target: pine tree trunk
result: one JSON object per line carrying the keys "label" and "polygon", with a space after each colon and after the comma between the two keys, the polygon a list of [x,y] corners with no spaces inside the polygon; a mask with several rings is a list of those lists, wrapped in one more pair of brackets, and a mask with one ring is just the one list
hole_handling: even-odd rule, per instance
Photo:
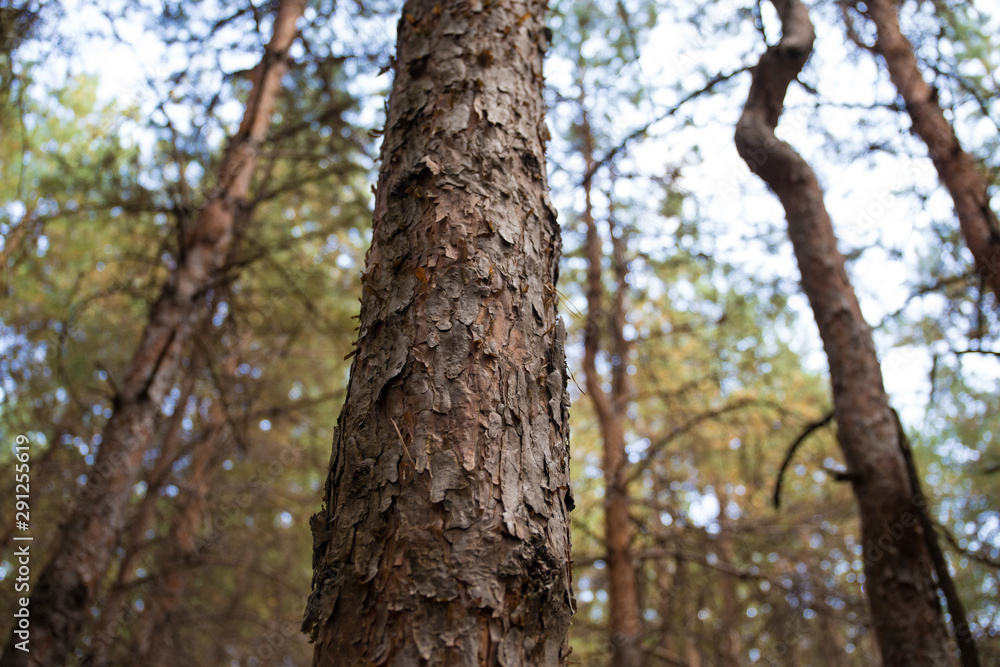
{"label": "pine tree trunk", "polygon": [[802,286],[812,307],[829,362],[839,440],[859,504],[867,593],[884,666],[954,665],[952,648],[938,602],[931,563],[923,538],[892,411],[888,403],[870,329],[864,319],[846,271],[815,174],[801,156],[774,135],[787,87],[796,77],[811,53],[814,35],[807,8],[796,0],[773,0],[784,27],[780,42],[766,51],[755,70],[748,100],[736,130],[736,146],[751,170],[769,185],[785,208],[789,232],[800,269]]}
{"label": "pine tree trunk", "polygon": [[[625,285],[624,275],[619,276],[618,295],[610,312],[605,307],[602,274],[603,248],[591,206],[591,184],[589,179],[584,184],[585,195],[586,255],[588,261],[587,286],[587,313],[583,364],[587,393],[594,405],[602,440],[605,488],[604,507],[604,535],[608,582],[608,625],[611,635],[612,664],[618,667],[638,667],[642,664],[641,629],[636,581],[631,551],[632,525],[628,510],[624,413],[627,406],[627,388],[623,371],[627,350],[623,332],[624,320],[624,304],[622,296]],[[611,349],[608,354],[619,357],[612,380],[610,396],[603,387],[604,383],[596,368],[596,358],[599,351],[602,331],[607,332]],[[593,162],[592,138],[585,110],[582,125],[585,163],[589,169]]]}
{"label": "pine tree trunk", "polygon": [[202,440],[193,447],[191,465],[185,476],[182,495],[174,516],[167,541],[157,559],[157,582],[147,599],[147,604],[139,623],[150,630],[145,634],[150,639],[140,652],[132,657],[136,663],[149,667],[170,667],[183,663],[177,656],[180,648],[177,638],[177,626],[185,620],[183,603],[185,590],[192,571],[196,566],[198,532],[201,527],[206,497],[215,473],[228,450],[225,446],[228,438],[226,415],[220,401],[215,401],[211,408],[212,416]]}
{"label": "pine tree trunk", "polygon": [[939,176],[952,198],[962,234],[975,260],[977,272],[994,293],[995,302],[1000,305],[1000,227],[990,204],[987,183],[970,154],[964,151],[938,101],[937,91],[926,83],[918,67],[913,48],[900,29],[896,4],[887,0],[866,0],[863,13],[872,20],[878,33],[874,51],[883,56],[892,81],[904,102],[912,123],[912,130],[925,144]]}
{"label": "pine tree trunk", "polygon": [[[124,553],[118,561],[116,579],[110,586],[106,596],[98,604],[101,610],[96,626],[84,634],[89,634],[90,640],[80,664],[84,667],[102,667],[109,662],[109,653],[124,618],[132,617],[132,610],[126,608],[129,590],[134,584],[136,562],[148,540],[145,533],[154,526],[154,511],[159,492],[174,464],[181,441],[181,429],[185,414],[184,409],[176,409],[173,414],[158,445],[159,457],[151,470],[145,477],[146,491],[120,541],[120,545]],[[185,407],[193,391],[195,375],[192,368],[182,382],[180,396],[176,405]]]}
{"label": "pine tree trunk", "polygon": [[[585,253],[587,260],[587,308],[585,328],[583,365],[587,393],[593,403],[601,435],[603,458],[602,465],[605,484],[604,511],[604,536],[608,583],[608,628],[610,632],[611,663],[617,667],[638,667],[642,664],[641,627],[637,588],[631,548],[633,530],[628,510],[624,415],[628,400],[627,376],[624,371],[629,346],[624,337],[627,263],[624,258],[623,241],[612,234],[613,253],[612,262],[617,284],[614,301],[609,310],[604,298],[603,266],[604,248],[593,213],[591,176],[586,176],[583,183],[585,201],[583,215],[586,230]],[[579,101],[581,116],[581,152],[588,175],[594,164],[595,143],[586,106],[585,82],[581,70],[586,66],[581,62],[577,84],[581,90]],[[611,392],[605,392],[604,381],[596,367],[596,360],[604,332],[609,356],[618,361],[612,364]]]}
{"label": "pine tree trunk", "polygon": [[313,517],[314,585],[303,626],[315,642],[315,665],[562,665],[568,652],[566,635],[572,607],[569,555],[568,421],[563,327],[555,311],[560,235],[546,187],[542,60],[546,45],[544,1],[408,0],[403,9],[376,196],[372,243],[363,280],[359,337],[347,395],[334,440],[323,510]]}
{"label": "pine tree trunk", "polygon": [[296,34],[296,23],[304,10],[305,0],[282,0],[274,24],[274,33],[257,74],[243,121],[222,163],[217,184],[193,229],[186,235],[179,261],[152,310],[140,343],[114,401],[114,411],[103,433],[103,439],[85,487],[76,494],[78,501],[63,526],[55,552],[41,574],[31,596],[30,653],[14,649],[15,636],[11,636],[0,664],[4,667],[19,665],[42,666],[62,664],[74,649],[84,623],[104,581],[115,548],[125,528],[125,516],[135,482],[139,479],[142,457],[152,438],[156,416],[174,381],[185,344],[196,321],[203,314],[206,291],[213,286],[230,250],[237,220],[243,214],[260,144],[264,140],[286,65],[285,55]]}

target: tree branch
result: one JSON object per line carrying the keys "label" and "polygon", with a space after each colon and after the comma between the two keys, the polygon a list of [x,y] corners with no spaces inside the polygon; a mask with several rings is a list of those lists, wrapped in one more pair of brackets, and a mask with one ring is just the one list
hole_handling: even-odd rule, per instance
{"label": "tree branch", "polygon": [[776,479],[773,497],[773,504],[776,509],[780,508],[780,499],[781,487],[783,476],[795,453],[800,445],[814,432],[830,423],[833,419],[835,411],[831,410],[824,416],[818,420],[811,422],[789,447]]}

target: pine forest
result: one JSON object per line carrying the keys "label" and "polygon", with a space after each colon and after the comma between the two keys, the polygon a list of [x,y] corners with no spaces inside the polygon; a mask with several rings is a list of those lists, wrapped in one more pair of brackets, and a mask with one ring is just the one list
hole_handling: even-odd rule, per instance
{"label": "pine forest", "polygon": [[0,667],[742,667],[1000,667],[1000,5],[989,0],[675,0],[135,0],[0,0]]}

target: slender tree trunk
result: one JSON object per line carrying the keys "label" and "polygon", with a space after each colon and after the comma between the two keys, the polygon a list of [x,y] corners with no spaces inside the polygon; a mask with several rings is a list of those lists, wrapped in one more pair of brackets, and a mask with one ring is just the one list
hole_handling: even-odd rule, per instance
{"label": "slender tree trunk", "polygon": [[[727,665],[738,665],[742,662],[743,644],[739,628],[742,617],[738,594],[738,585],[739,581],[737,577],[726,574],[721,581],[721,589],[722,603],[720,613],[723,625],[722,650]],[[729,564],[735,563],[733,541],[739,538],[738,525],[725,514],[730,498],[722,489],[716,489],[721,509],[719,519],[720,531],[716,542],[722,562]]]}
{"label": "slender tree trunk", "polygon": [[[222,461],[231,451],[230,431],[225,407],[227,403],[223,383],[217,381],[218,395],[213,398],[209,410],[210,416],[203,428],[203,436],[191,448],[191,463],[180,483],[181,491],[171,523],[168,539],[158,553],[154,567],[155,588],[146,596],[146,607],[139,619],[136,632],[138,648],[132,655],[136,663],[153,667],[165,667],[184,663],[182,647],[178,639],[177,629],[184,622],[182,602],[192,570],[199,565],[198,536],[205,510],[205,501]],[[220,373],[229,380],[234,379],[248,340],[243,337],[236,337],[235,348],[220,365]]]}
{"label": "slender tree trunk", "polygon": [[653,559],[653,565],[656,575],[657,588],[662,591],[658,606],[660,620],[659,635],[659,640],[654,649],[666,654],[676,655],[680,644],[675,634],[680,635],[677,631],[679,625],[676,620],[678,602],[674,587],[675,578],[668,569],[669,558]]}
{"label": "slender tree trunk", "polygon": [[780,42],[766,51],[755,70],[747,103],[736,129],[736,146],[747,165],[773,189],[786,211],[789,233],[800,268],[802,285],[814,313],[829,362],[839,439],[859,504],[867,590],[883,662],[886,667],[954,664],[952,649],[938,603],[930,559],[923,538],[894,419],[883,385],[873,340],[847,276],[818,181],[808,164],[787,144],[773,134],[782,110],[784,95],[811,53],[814,35],[807,8],[796,0],[773,0],[784,27]]}
{"label": "slender tree trunk", "polygon": [[[609,429],[605,444],[611,443],[616,449],[611,456],[605,451],[605,474],[606,486],[613,489],[614,511],[606,511],[605,518],[609,553],[614,552],[613,562],[615,586],[620,594],[617,602],[618,622],[614,623],[613,640],[620,644],[618,667],[638,667],[646,662],[642,644],[643,628],[641,618],[642,603],[632,542],[634,531],[628,508],[630,499],[627,486],[630,475],[626,454],[625,422],[631,390],[627,372],[630,343],[625,337],[628,264],[626,258],[624,230],[615,231],[613,193],[608,193],[612,202],[609,214],[609,230],[612,249],[612,268],[615,278],[615,292],[608,325],[611,374],[611,404],[615,417],[607,425]],[[614,471],[614,477],[608,477],[608,470]]]}
{"label": "slender tree trunk", "polygon": [[691,580],[697,577],[704,577],[706,573],[699,571],[692,573],[687,561],[679,558],[678,567],[684,567],[684,577],[688,590],[683,599],[685,638],[685,656],[688,663],[691,667],[702,667],[706,653],[702,644],[703,632],[699,632],[700,623],[698,616],[700,610],[704,608],[706,595],[706,587]]}
{"label": "slender tree trunk", "polygon": [[372,243],[364,275],[359,337],[346,399],[333,444],[324,508],[313,517],[314,585],[303,626],[315,642],[315,665],[562,665],[567,654],[567,630],[572,607],[569,553],[568,421],[563,326],[555,311],[560,235],[547,193],[542,62],[546,46],[545,3],[534,0],[408,0],[403,8],[376,195]]}
{"label": "slender tree trunk", "polygon": [[225,453],[222,445],[227,442],[226,417],[218,400],[212,407],[212,419],[205,436],[193,449],[192,463],[183,484],[183,498],[173,519],[169,537],[157,564],[159,579],[156,589],[148,596],[148,606],[139,621],[148,628],[149,641],[140,654],[134,656],[136,663],[152,667],[165,667],[178,664],[176,631],[178,616],[181,612],[183,596],[196,553],[196,539],[204,512],[204,504],[213,474]]}
{"label": "slender tree trunk", "polygon": [[919,69],[912,45],[900,30],[896,3],[889,0],[865,0],[863,13],[874,23],[877,33],[874,51],[883,56],[891,80],[904,102],[912,123],[912,130],[925,144],[940,178],[952,197],[962,234],[974,258],[977,270],[984,282],[993,290],[996,303],[1000,306],[1000,228],[996,215],[990,207],[987,182],[977,168],[973,157],[963,149],[951,125],[945,117],[938,100],[938,92],[925,82]]}
{"label": "slender tree trunk", "polygon": [[97,623],[90,635],[90,640],[81,663],[85,667],[97,667],[107,664],[109,650],[116,637],[116,631],[126,614],[125,606],[133,580],[134,563],[143,551],[143,547],[147,540],[144,534],[153,526],[155,506],[159,493],[176,458],[181,440],[180,433],[185,414],[185,407],[194,387],[194,375],[190,372],[184,379],[175,411],[171,417],[159,445],[160,455],[146,479],[147,484],[145,493],[121,541],[124,553],[118,564],[118,572],[105,597],[99,604],[101,613]]}
{"label": "slender tree trunk", "polygon": [[946,606],[951,618],[962,667],[979,667],[980,663],[976,645],[968,624],[966,612],[948,568],[948,564],[940,547],[934,525],[930,517],[926,497],[923,493],[920,480],[908,438],[899,419],[898,414],[893,411],[910,482],[920,512],[919,521],[924,533],[925,540],[937,578],[939,588],[945,598]]}
{"label": "slender tree trunk", "polygon": [[[603,445],[603,471],[605,483],[604,511],[605,543],[607,561],[609,629],[611,634],[612,664],[618,667],[638,667],[642,662],[640,639],[641,631],[635,574],[631,552],[632,526],[628,511],[624,414],[628,397],[624,369],[627,346],[622,329],[624,325],[624,261],[613,261],[619,277],[617,295],[610,311],[606,310],[602,274],[603,246],[593,214],[591,181],[588,177],[584,183],[585,205],[583,217],[586,226],[587,288],[587,314],[585,327],[583,364],[587,390],[595,409]],[[608,333],[610,357],[617,358],[617,364],[612,363],[612,380],[610,393],[603,388],[603,379],[596,369],[596,360],[601,344],[601,331]],[[594,142],[584,102],[581,95],[583,154],[588,171],[593,163]]]}
{"label": "slender tree trunk", "polygon": [[193,326],[203,311],[206,291],[212,287],[230,249],[237,218],[245,214],[246,200],[260,144],[264,140],[286,65],[285,56],[296,34],[296,21],[303,14],[305,0],[282,0],[275,19],[273,36],[258,71],[243,120],[222,163],[217,184],[193,229],[186,236],[177,265],[154,306],[137,350],[114,402],[114,411],[104,431],[96,462],[89,472],[86,486],[77,494],[79,500],[64,525],[52,558],[43,570],[31,596],[31,652],[14,650],[15,635],[8,643],[0,666],[61,664],[74,649],[85,620],[105,578],[116,545],[122,533],[133,485],[138,480],[142,458],[153,434],[156,415],[175,378],[181,354]]}

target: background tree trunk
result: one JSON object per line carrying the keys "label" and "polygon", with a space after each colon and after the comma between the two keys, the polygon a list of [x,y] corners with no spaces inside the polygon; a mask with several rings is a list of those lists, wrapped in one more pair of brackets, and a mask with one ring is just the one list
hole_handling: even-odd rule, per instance
{"label": "background tree trunk", "polygon": [[226,454],[227,426],[225,413],[220,400],[210,407],[212,417],[205,437],[192,448],[192,464],[187,476],[182,500],[173,519],[164,553],[159,559],[158,581],[148,600],[148,605],[141,618],[139,634],[149,639],[140,654],[133,656],[137,663],[152,667],[167,667],[177,664],[177,642],[175,637],[180,605],[197,553],[197,538],[205,508],[205,501],[214,472]]}
{"label": "background tree trunk", "polygon": [[119,539],[123,554],[118,563],[118,571],[105,596],[99,603],[101,613],[81,663],[85,667],[97,667],[108,663],[108,651],[115,635],[114,630],[129,611],[125,608],[129,589],[134,585],[135,565],[146,539],[145,535],[154,525],[156,500],[176,459],[181,443],[181,429],[185,414],[184,407],[192,393],[195,377],[193,366],[183,380],[177,405],[180,409],[175,410],[158,445],[160,455],[153,467],[145,477],[146,491],[138,505],[126,531]]}
{"label": "background tree trunk", "polygon": [[[617,667],[637,667],[643,663],[640,641],[641,629],[634,564],[631,552],[632,525],[628,510],[624,413],[627,406],[628,392],[624,368],[627,346],[622,329],[624,325],[624,305],[622,291],[625,287],[624,262],[616,262],[618,292],[610,312],[605,309],[602,273],[603,247],[591,206],[591,182],[588,178],[584,184],[585,201],[584,220],[586,226],[587,288],[587,317],[585,326],[583,363],[587,392],[593,404],[599,425],[603,449],[603,471],[605,483],[604,512],[604,536],[607,565],[609,626],[613,663]],[[607,332],[609,341],[609,356],[618,358],[618,364],[612,363],[611,392],[605,392],[603,379],[595,367],[602,331]],[[592,139],[586,113],[581,104],[583,116],[584,156],[588,169],[593,163]]]}
{"label": "background tree trunk", "polygon": [[245,215],[246,201],[260,145],[264,140],[286,65],[285,55],[296,34],[296,22],[303,12],[306,0],[282,0],[274,21],[273,36],[258,69],[242,123],[220,167],[218,182],[193,228],[185,235],[178,263],[150,312],[150,319],[122,385],[114,400],[114,411],[107,424],[94,466],[88,473],[86,486],[78,493],[76,505],[63,527],[54,553],[35,586],[31,599],[31,653],[15,650],[13,634],[6,647],[0,666],[61,664],[73,650],[90,609],[105,578],[115,548],[125,527],[125,513],[163,400],[173,384],[184,345],[203,310],[206,291],[212,288],[228,255],[240,216]]}
{"label": "background tree trunk", "polygon": [[991,208],[987,182],[970,154],[964,151],[951,125],[946,118],[938,100],[938,92],[925,82],[918,66],[912,45],[900,29],[896,4],[887,0],[866,0],[863,12],[874,24],[877,31],[874,51],[883,56],[891,80],[904,102],[912,123],[912,130],[925,144],[939,176],[952,198],[963,236],[975,260],[977,270],[985,284],[993,290],[996,303],[1000,306],[1000,228],[995,214]]}
{"label": "background tree trunk", "polygon": [[[585,252],[587,263],[586,295],[587,299],[583,367],[587,392],[593,404],[600,431],[603,455],[602,467],[605,485],[604,508],[604,543],[607,563],[609,630],[613,664],[617,667],[638,667],[642,664],[641,627],[634,561],[631,553],[632,525],[628,510],[627,476],[624,415],[628,400],[627,376],[624,371],[628,350],[623,331],[625,323],[624,303],[627,269],[621,240],[611,233],[613,248],[612,266],[616,280],[615,296],[609,310],[604,298],[603,263],[604,249],[593,211],[592,198],[595,143],[586,105],[584,64],[581,59],[579,65],[581,151],[586,169],[583,185],[584,203],[583,219],[586,229]],[[605,335],[612,374],[609,392],[604,389],[604,379],[597,370],[596,360],[601,347],[602,331]]]}
{"label": "background tree trunk", "polygon": [[789,232],[801,273],[801,283],[813,310],[829,362],[839,440],[859,503],[867,589],[876,633],[885,667],[955,664],[951,646],[936,595],[931,563],[918,522],[918,509],[908,479],[895,422],[883,385],[872,336],[847,275],[817,178],[807,163],[787,144],[777,139],[774,133],[788,86],[797,76],[811,52],[815,34],[805,6],[796,0],[773,0],[784,30],[778,44],[767,49],[755,70],[747,103],[736,128],[736,148],[751,170],[769,185],[785,207]]}
{"label": "background tree trunk", "polygon": [[409,0],[403,7],[374,213],[373,238],[364,275],[359,337],[346,400],[335,435],[323,510],[313,517],[314,585],[303,627],[315,638],[315,665],[562,665],[568,652],[566,634],[573,605],[569,557],[568,420],[563,326],[555,311],[560,235],[546,187],[542,59],[546,48],[545,3],[533,1]]}

